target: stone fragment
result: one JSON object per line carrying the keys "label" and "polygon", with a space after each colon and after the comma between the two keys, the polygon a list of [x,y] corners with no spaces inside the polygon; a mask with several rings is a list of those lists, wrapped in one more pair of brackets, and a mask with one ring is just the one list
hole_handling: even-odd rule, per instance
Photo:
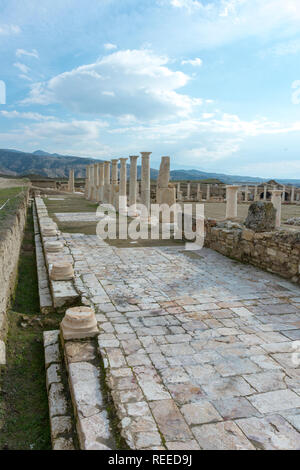
{"label": "stone fragment", "polygon": [[245,222],[245,226],[249,229],[253,230],[255,232],[269,232],[275,229],[276,211],[272,203],[259,201],[251,204],[248,211],[248,215]]}
{"label": "stone fragment", "polygon": [[51,432],[52,438],[56,438],[61,434],[67,433],[71,432],[72,428],[72,422],[70,417],[68,416],[56,416],[58,417],[53,417],[51,420]]}
{"label": "stone fragment", "polygon": [[70,280],[74,278],[74,272],[72,264],[68,262],[55,262],[52,267],[50,274],[50,279],[54,281],[65,281]]}

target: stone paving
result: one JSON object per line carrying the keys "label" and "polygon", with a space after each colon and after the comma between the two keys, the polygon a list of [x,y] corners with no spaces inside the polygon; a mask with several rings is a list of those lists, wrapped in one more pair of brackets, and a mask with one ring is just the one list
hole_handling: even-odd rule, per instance
{"label": "stone paving", "polygon": [[146,247],[120,248],[110,246],[97,237],[80,234],[62,234],[74,259],[76,288],[81,292],[83,302],[95,307],[100,328],[99,347],[106,371],[106,377],[121,424],[122,434],[131,449],[300,449],[300,355],[295,350],[300,339],[300,290],[298,286],[248,265],[239,264],[207,248],[197,252],[185,252],[183,247]]}

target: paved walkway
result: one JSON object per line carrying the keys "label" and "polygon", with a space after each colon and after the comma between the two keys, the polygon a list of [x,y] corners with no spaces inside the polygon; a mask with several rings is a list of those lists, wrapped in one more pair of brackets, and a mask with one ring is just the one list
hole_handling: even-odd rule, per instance
{"label": "paved walkway", "polygon": [[99,345],[104,361],[108,383],[121,422],[122,434],[132,449],[300,449],[300,346],[298,356],[295,348],[300,337],[300,288],[285,281],[250,266],[237,263],[206,248],[199,252],[184,252],[182,247],[142,248],[118,248],[109,246],[95,236],[79,234],[64,234],[75,261],[76,282],[85,299],[95,306],[101,331]]}

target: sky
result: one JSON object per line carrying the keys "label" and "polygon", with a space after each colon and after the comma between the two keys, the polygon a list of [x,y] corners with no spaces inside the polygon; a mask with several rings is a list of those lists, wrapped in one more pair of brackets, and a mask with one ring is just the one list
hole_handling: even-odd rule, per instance
{"label": "sky", "polygon": [[300,0],[88,0],[0,0],[0,148],[11,148],[29,152],[41,149],[49,152],[106,159],[136,155],[143,151],[152,151],[151,166],[158,169],[161,156],[171,156],[171,169],[194,169],[232,174],[280,178],[300,178]]}

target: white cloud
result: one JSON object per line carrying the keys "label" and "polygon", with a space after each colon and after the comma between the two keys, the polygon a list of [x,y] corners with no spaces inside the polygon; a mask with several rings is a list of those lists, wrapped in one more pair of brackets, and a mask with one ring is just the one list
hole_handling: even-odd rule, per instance
{"label": "white cloud", "polygon": [[18,62],[14,63],[14,66],[20,70],[23,74],[28,74],[28,73],[30,70],[30,68],[26,65],[22,63]]}
{"label": "white cloud", "polygon": [[[277,38],[285,38],[298,34],[300,23],[300,15],[299,0],[218,0],[214,1],[186,0],[168,0],[168,5],[177,10],[182,10],[179,26],[184,31],[182,43],[187,45],[192,43],[195,47],[212,47],[228,43],[249,37],[263,37],[264,39],[275,30]],[[178,34],[181,34],[178,29]]]}
{"label": "white cloud", "polygon": [[292,83],[292,89],[296,90],[292,93],[292,103],[296,105],[300,104],[300,80],[297,80]]}
{"label": "white cloud", "polygon": [[104,115],[121,116],[125,114],[130,114],[142,120],[165,118],[171,115],[189,115],[195,107],[203,102],[176,91],[186,85],[190,79],[188,75],[180,71],[173,71],[167,65],[169,61],[167,57],[159,56],[148,50],[123,50],[103,57],[94,63],[76,68],[69,72],[62,73],[45,83],[37,83],[33,85],[29,96],[23,103],[37,103],[41,104],[60,103],[72,111]]}
{"label": "white cloud", "polygon": [[202,61],[200,58],[194,58],[196,59],[182,60],[181,63],[183,65],[188,64],[194,66],[198,66],[198,67],[202,65],[203,62]]}
{"label": "white cloud", "polygon": [[19,34],[21,31],[20,27],[16,25],[7,24],[3,24],[1,25],[0,26],[0,35],[4,35]]}
{"label": "white cloud", "polygon": [[16,119],[14,118],[21,119],[25,119],[38,121],[45,120],[55,120],[55,117],[42,115],[40,113],[30,112],[20,112],[15,110],[11,111],[2,110],[0,113],[3,117],[11,119]]}
{"label": "white cloud", "polygon": [[34,49],[31,51],[27,51],[23,49],[17,49],[16,52],[16,57],[20,57],[25,56],[32,57],[38,59],[39,57],[39,55],[36,49]]}
{"label": "white cloud", "polygon": [[105,45],[104,43],[104,48],[107,50],[112,50],[117,49],[117,45],[110,43],[106,43]]}

